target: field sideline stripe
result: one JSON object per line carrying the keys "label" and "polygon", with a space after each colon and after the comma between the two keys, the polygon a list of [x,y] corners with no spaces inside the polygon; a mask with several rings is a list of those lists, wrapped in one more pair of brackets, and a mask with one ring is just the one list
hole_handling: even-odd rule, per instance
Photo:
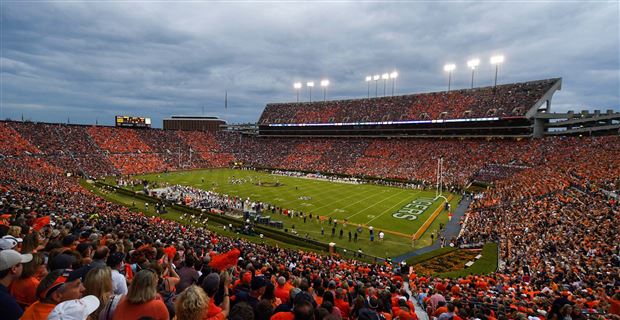
{"label": "field sideline stripe", "polygon": [[[417,240],[421,238],[421,237],[434,221],[436,218],[443,210],[442,206],[440,205],[433,213],[424,223],[418,230],[414,235],[415,240]],[[451,193],[448,199],[448,203],[453,199],[453,195]]]}

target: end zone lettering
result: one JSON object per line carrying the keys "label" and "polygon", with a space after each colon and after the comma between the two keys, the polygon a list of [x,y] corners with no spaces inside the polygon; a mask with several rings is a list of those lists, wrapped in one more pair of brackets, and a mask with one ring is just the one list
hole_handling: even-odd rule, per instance
{"label": "end zone lettering", "polygon": [[421,214],[427,210],[433,203],[435,199],[427,198],[419,198],[406,205],[397,212],[393,214],[393,217],[400,219],[415,220],[419,217],[416,217]]}

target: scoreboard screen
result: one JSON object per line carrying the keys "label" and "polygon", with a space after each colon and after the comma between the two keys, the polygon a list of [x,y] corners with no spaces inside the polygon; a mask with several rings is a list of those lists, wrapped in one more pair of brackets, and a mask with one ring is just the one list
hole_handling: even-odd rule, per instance
{"label": "scoreboard screen", "polygon": [[151,119],[149,118],[140,117],[124,116],[116,116],[115,119],[116,119],[115,124],[118,127],[145,127],[150,128],[151,126]]}

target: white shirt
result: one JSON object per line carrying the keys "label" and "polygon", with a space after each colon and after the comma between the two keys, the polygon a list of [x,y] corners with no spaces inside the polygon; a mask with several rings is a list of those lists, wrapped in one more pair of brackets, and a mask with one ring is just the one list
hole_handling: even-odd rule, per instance
{"label": "white shirt", "polygon": [[113,293],[116,294],[120,294],[122,295],[127,294],[127,282],[124,276],[117,270],[113,269],[111,273],[112,279]]}

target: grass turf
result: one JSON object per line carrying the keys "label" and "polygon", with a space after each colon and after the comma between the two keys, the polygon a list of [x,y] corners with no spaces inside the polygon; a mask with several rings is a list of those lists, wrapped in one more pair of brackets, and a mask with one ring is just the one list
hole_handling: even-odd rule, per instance
{"label": "grass turf", "polygon": [[[399,219],[392,215],[414,200],[434,197],[434,191],[415,190],[365,184],[350,184],[283,176],[248,170],[220,169],[208,169],[179,172],[139,175],[134,178],[190,186],[232,196],[247,197],[255,201],[267,202],[277,206],[313,214],[313,219],[304,223],[302,218],[291,218],[283,215],[266,212],[262,215],[271,215],[272,220],[282,220],[286,229],[291,229],[295,224],[295,230],[302,236],[307,233],[311,238],[324,242],[335,242],[338,247],[354,250],[361,249],[365,253],[381,257],[391,257],[414,250],[411,246],[411,236],[442,203],[442,200],[433,201],[415,220]],[[438,229],[439,223],[447,223],[447,212],[438,216],[425,234],[416,243],[416,249],[430,244],[430,231]],[[364,228],[357,243],[348,241],[348,230],[354,232],[358,224],[366,227],[373,226],[375,230],[375,241],[370,243],[368,230]],[[331,237],[331,226],[326,222],[320,223],[314,218],[317,214],[338,219],[339,223],[335,237]],[[341,240],[338,235],[344,219],[348,219],[348,225],[344,229],[344,235]],[[237,179],[243,179],[247,181],[239,184],[229,184],[229,178],[233,176]],[[381,229],[387,232],[384,242],[378,242],[378,234]],[[460,197],[454,197],[450,204],[455,209]],[[273,186],[277,181],[282,185]],[[325,234],[321,236],[321,226]],[[264,186],[258,186],[259,180]]]}
{"label": "grass turf", "polygon": [[[267,238],[261,238],[257,236],[253,236],[241,235],[226,229],[221,225],[210,221],[205,224],[197,219],[193,221],[188,221],[188,219],[182,219],[183,212],[171,208],[167,208],[167,213],[162,215],[155,213],[155,206],[151,206],[147,209],[138,205],[144,203],[140,199],[131,197],[120,193],[105,190],[87,182],[82,179],[81,185],[93,193],[111,202],[128,207],[130,211],[136,212],[140,212],[148,216],[155,216],[179,222],[186,225],[191,225],[205,228],[220,235],[232,238],[238,238],[242,237],[251,242],[293,249],[305,249],[291,244]],[[136,206],[131,206],[134,202]]]}

